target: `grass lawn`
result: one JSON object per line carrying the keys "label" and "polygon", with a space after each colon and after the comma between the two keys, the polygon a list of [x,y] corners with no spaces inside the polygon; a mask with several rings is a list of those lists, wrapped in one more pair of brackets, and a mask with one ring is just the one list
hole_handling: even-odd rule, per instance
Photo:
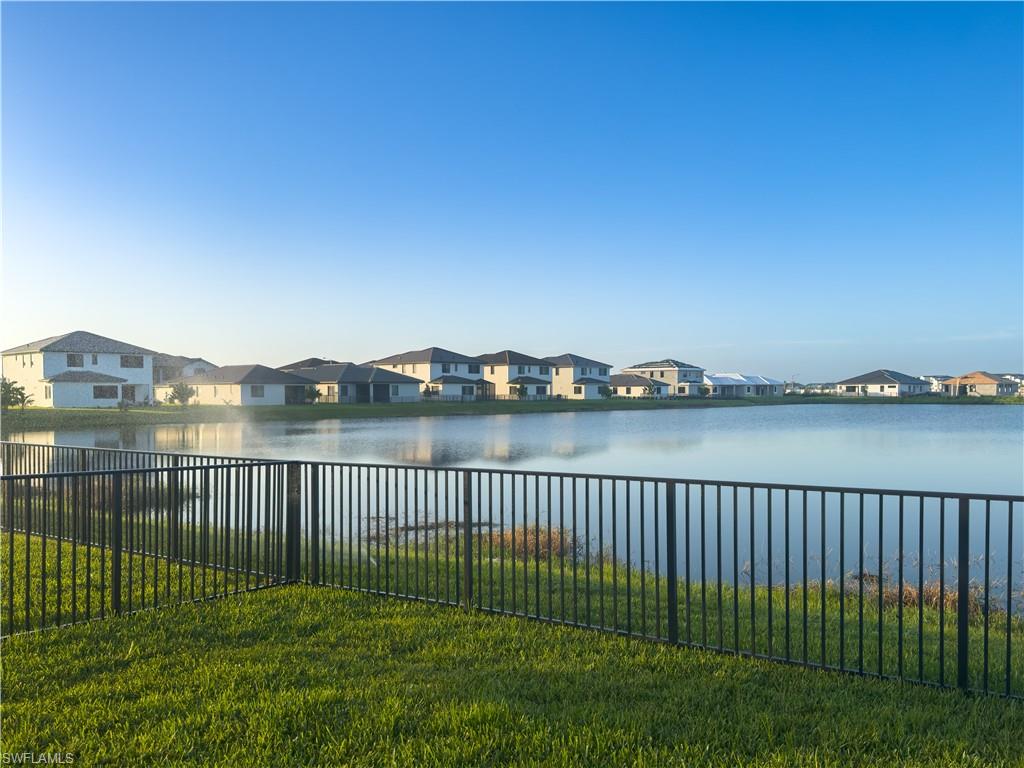
{"label": "grass lawn", "polygon": [[662,400],[631,400],[623,398],[584,401],[580,400],[446,402],[397,403],[393,404],[330,404],[245,407],[231,406],[191,406],[186,408],[163,406],[127,410],[86,408],[78,409],[58,409],[40,408],[12,409],[2,413],[2,435],[35,430],[138,426],[157,424],[202,423],[245,421],[298,421],[337,419],[534,413],[724,407],[746,407],[758,405],[830,404],[963,404],[1024,403],[1024,398],[947,398],[943,397],[885,398],[800,397],[750,398],[734,400],[684,399]]}
{"label": "grass lawn", "polygon": [[1024,711],[1020,703],[788,667],[508,618],[501,618],[323,588],[292,586],[8,639],[3,643],[3,751],[74,752],[76,765],[531,765],[579,766],[646,765],[881,765],[1020,766]]}

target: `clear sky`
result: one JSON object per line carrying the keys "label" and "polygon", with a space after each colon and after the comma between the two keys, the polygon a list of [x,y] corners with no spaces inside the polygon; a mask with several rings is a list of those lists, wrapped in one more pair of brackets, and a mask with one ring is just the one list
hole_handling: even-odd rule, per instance
{"label": "clear sky", "polygon": [[1024,369],[1022,4],[415,5],[391,4],[28,4],[2,3],[3,270],[1,343],[5,347],[74,329],[90,330],[156,349],[229,363],[280,364],[313,354],[360,361],[433,344],[472,354],[511,348],[538,355],[575,352],[622,365],[669,356],[708,367],[805,380],[835,379],[883,366],[917,374]]}

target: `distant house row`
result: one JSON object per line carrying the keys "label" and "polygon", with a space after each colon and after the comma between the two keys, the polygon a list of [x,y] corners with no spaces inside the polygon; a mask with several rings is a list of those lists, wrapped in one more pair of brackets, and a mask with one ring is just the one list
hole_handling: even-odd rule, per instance
{"label": "distant house row", "polygon": [[[758,375],[735,373],[710,373],[703,368],[671,358],[628,366],[612,375],[610,364],[572,353],[541,357],[510,350],[472,356],[434,346],[359,363],[312,357],[276,368],[258,364],[217,366],[206,359],[165,354],[84,331],[74,331],[3,351],[3,376],[24,387],[36,407],[109,407],[124,403],[162,402],[169,398],[178,384],[188,385],[197,404],[262,405],[298,404],[314,400],[329,403],[391,403],[433,400],[652,398],[733,398],[782,396],[788,387],[781,381]],[[890,370],[882,369],[833,384],[819,385],[822,392],[850,396],[908,396],[937,391],[950,395],[1015,394],[1024,382],[979,371],[959,377],[913,377]]]}
{"label": "distant house row", "polygon": [[787,394],[816,394],[861,397],[902,397],[935,394],[952,397],[1010,396],[1024,395],[1024,374],[994,374],[984,371],[976,371],[959,376],[939,375],[928,375],[916,377],[889,369],[881,369],[834,383],[793,384],[786,387]]}

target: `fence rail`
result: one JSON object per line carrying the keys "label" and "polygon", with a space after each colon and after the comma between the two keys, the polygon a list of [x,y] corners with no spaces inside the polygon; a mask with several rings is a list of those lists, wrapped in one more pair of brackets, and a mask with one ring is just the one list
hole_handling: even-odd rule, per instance
{"label": "fence rail", "polygon": [[[523,471],[321,462],[277,462],[5,444],[3,489],[5,633],[91,618],[98,608],[67,614],[82,590],[99,592],[99,615],[297,581],[440,603],[824,669],[1024,697],[1024,497],[1013,496]],[[53,473],[76,462],[101,468]]]}

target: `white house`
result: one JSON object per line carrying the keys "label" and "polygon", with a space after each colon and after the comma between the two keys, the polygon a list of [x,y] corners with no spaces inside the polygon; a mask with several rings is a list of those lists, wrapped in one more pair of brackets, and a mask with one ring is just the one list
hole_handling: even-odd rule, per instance
{"label": "white house", "polygon": [[436,399],[465,400],[484,399],[493,396],[493,386],[483,377],[480,359],[436,347],[431,347],[421,350],[415,350],[367,362],[363,365],[386,369],[413,377],[423,382],[423,396]]}
{"label": "white house", "polygon": [[932,386],[926,381],[895,371],[887,369],[880,369],[855,377],[837,382],[837,394],[844,396],[900,397],[927,394]]}
{"label": "white house", "polygon": [[510,350],[481,355],[477,358],[483,365],[483,376],[493,387],[493,395],[498,398],[529,399],[546,398],[550,396],[552,378],[550,365],[547,361]]}
{"label": "white house", "polygon": [[4,377],[25,388],[26,393],[32,396],[33,405],[43,407],[112,407],[123,401],[134,403],[146,402],[152,399],[152,365],[154,353],[150,350],[85,331],[75,331],[8,349],[2,353]]}
{"label": "white house", "polygon": [[783,396],[785,392],[785,385],[782,381],[758,375],[734,373],[713,373],[703,375],[708,397],[719,398],[767,397]]}
{"label": "white house", "polygon": [[153,359],[153,385],[204,373],[218,366],[203,358],[179,356],[162,353],[155,353]]}
{"label": "white house", "polygon": [[653,398],[658,399],[670,397],[673,389],[668,382],[660,381],[635,374],[620,373],[611,375],[609,384],[615,397],[636,398]]}
{"label": "white house", "polygon": [[944,384],[948,382],[952,377],[948,375],[926,375],[919,377],[924,381],[930,384],[930,392],[942,394],[944,390]]}
{"label": "white house", "polygon": [[666,359],[633,365],[622,369],[622,374],[632,374],[660,381],[668,385],[672,396],[681,397],[699,397],[703,383],[704,369],[675,359]]}
{"label": "white house", "polygon": [[420,389],[422,384],[418,379],[383,368],[360,366],[350,362],[345,362],[277,370],[284,370],[307,379],[315,386],[320,395],[317,402],[324,403],[359,403],[416,402],[421,399]]}
{"label": "white house", "polygon": [[[306,388],[313,385],[310,380],[297,374],[276,370],[261,364],[225,366],[178,380],[192,388],[195,393],[190,402],[201,405],[271,405],[300,404],[306,402]],[[171,393],[175,382],[166,382],[154,387],[156,399],[165,400]]]}
{"label": "white house", "polygon": [[561,355],[542,358],[551,366],[552,382],[552,394],[557,397],[572,399],[596,399],[602,397],[602,388],[610,386],[610,365],[605,363],[569,353]]}

